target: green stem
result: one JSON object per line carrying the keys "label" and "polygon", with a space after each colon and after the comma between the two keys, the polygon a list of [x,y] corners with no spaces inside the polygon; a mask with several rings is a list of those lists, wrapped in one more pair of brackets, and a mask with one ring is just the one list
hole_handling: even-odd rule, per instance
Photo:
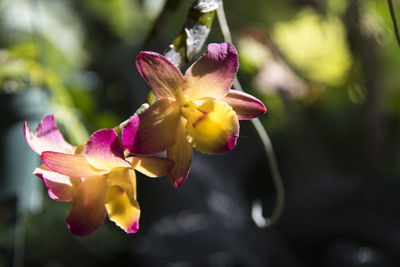
{"label": "green stem", "polygon": [[215,13],[218,7],[218,0],[195,0],[189,10],[187,19],[182,29],[172,42],[164,53],[164,56],[177,66],[178,68],[192,60],[200,51],[204,44],[209,34]]}
{"label": "green stem", "polygon": [[117,134],[121,133],[122,129],[128,124],[132,117],[141,113],[142,113],[149,108],[149,104],[145,103],[144,103],[137,109],[133,115],[132,115],[126,120],[121,123],[117,126],[116,125],[113,129]]}
{"label": "green stem", "polygon": [[[282,213],[284,205],[285,197],[285,193],[283,184],[276,159],[273,147],[270,139],[266,131],[261,122],[258,118],[256,118],[251,120],[254,127],[263,144],[267,157],[270,168],[271,173],[276,192],[276,201],[275,208],[269,218],[264,218],[262,215],[262,209],[257,202],[253,203],[252,210],[252,217],[255,223],[260,227],[270,226],[275,224],[279,219]],[[219,7],[217,11],[217,15],[220,27],[224,37],[225,41],[232,42],[230,30],[228,25],[223,7],[223,2],[220,0],[219,3]],[[243,90],[236,76],[235,77],[233,85],[236,90],[243,91]]]}

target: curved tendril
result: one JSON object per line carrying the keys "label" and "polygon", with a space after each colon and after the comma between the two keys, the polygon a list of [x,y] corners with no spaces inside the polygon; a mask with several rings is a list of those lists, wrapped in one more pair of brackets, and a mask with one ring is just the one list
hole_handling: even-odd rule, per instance
{"label": "curved tendril", "polygon": [[[251,121],[255,129],[263,144],[265,152],[266,152],[267,158],[269,164],[273,182],[276,192],[276,200],[275,207],[270,217],[265,218],[262,214],[262,205],[260,200],[256,199],[252,204],[252,211],[251,216],[256,225],[261,228],[264,227],[268,227],[274,225],[279,219],[282,213],[284,205],[285,195],[284,187],[277,163],[275,155],[271,141],[266,131],[261,122],[258,118],[251,119]],[[232,42],[231,35],[227,22],[224,11],[223,6],[223,1],[219,0],[219,6],[217,10],[217,15],[220,27],[224,37],[225,41]],[[243,90],[236,76],[232,85],[236,90],[243,91]]]}

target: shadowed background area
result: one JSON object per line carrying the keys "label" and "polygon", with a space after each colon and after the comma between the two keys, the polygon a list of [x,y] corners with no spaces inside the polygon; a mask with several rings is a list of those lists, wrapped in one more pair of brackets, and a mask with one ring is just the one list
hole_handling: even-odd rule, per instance
{"label": "shadowed background area", "polygon": [[[195,152],[191,171],[186,182],[176,190],[166,177],[151,179],[138,174],[138,199],[142,211],[139,232],[129,236],[107,219],[98,232],[83,238],[72,236],[64,220],[68,213],[69,204],[50,200],[40,180],[31,174],[41,160],[25,143],[22,131],[23,120],[34,130],[43,115],[53,113],[62,132],[72,144],[77,145],[86,141],[90,133],[101,128],[111,128],[128,118],[146,99],[149,88],[136,69],[135,58],[143,50],[163,52],[181,29],[192,1],[171,0],[1,0],[0,5],[0,154],[0,266],[42,266],[47,267],[80,266],[164,266],[172,267],[213,266],[400,266],[400,74],[400,50],[396,42],[387,2],[383,0],[346,1],[338,0],[250,0],[246,1],[232,0],[224,2],[225,12],[240,61],[238,77],[245,91],[262,99],[268,110],[261,120],[272,140],[286,191],[284,212],[278,223],[271,228],[260,228],[264,218],[252,212],[252,207],[261,209],[264,216],[270,216],[275,204],[275,192],[262,144],[251,124],[245,120],[240,122],[241,129],[237,147],[226,155],[210,156]],[[224,41],[216,18],[207,43]],[[394,1],[395,10],[400,16],[400,2]]]}

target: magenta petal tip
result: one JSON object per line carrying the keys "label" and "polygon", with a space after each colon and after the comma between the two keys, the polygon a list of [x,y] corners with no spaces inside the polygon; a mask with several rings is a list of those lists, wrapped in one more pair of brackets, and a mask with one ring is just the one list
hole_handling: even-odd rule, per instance
{"label": "magenta petal tip", "polygon": [[189,169],[186,174],[183,176],[173,181],[171,178],[171,181],[174,187],[178,188],[179,187],[185,182],[189,173]]}
{"label": "magenta petal tip", "polygon": [[139,224],[138,221],[136,221],[125,231],[130,234],[132,233],[136,233],[137,232],[139,228]]}

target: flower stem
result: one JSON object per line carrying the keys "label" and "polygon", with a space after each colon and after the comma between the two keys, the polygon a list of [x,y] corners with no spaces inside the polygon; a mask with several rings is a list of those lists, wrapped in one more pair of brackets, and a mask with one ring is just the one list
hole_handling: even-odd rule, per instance
{"label": "flower stem", "polygon": [[[267,157],[272,177],[276,192],[276,200],[275,207],[270,217],[266,218],[262,217],[262,210],[258,201],[255,201],[252,205],[252,218],[256,225],[260,227],[272,226],[278,221],[282,213],[284,205],[285,197],[285,193],[283,184],[273,147],[270,139],[266,131],[261,122],[258,118],[251,119],[251,121],[255,129],[263,144]],[[219,6],[217,10],[217,15],[220,27],[225,41],[232,42],[230,30],[228,25],[223,7],[223,1],[219,0]],[[233,84],[234,89],[241,91],[243,90],[236,76],[235,76]]]}
{"label": "flower stem", "polygon": [[126,120],[121,123],[117,126],[116,125],[113,129],[117,134],[121,133],[122,129],[128,124],[132,117],[141,113],[142,113],[149,108],[149,104],[145,103],[144,103],[135,111],[136,112],[132,115]]}
{"label": "flower stem", "polygon": [[186,21],[180,33],[177,35],[164,53],[164,56],[179,68],[193,59],[195,55],[199,53],[205,42],[209,34],[215,13],[218,7],[218,0],[195,0],[190,7]]}

